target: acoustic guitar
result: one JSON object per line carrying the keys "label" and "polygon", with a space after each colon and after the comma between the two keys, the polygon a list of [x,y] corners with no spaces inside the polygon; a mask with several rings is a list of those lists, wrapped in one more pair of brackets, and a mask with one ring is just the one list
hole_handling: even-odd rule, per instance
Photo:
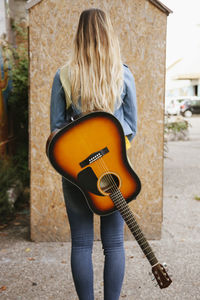
{"label": "acoustic guitar", "polygon": [[53,167],[65,178],[81,189],[90,208],[93,212],[101,216],[110,214],[116,210],[120,212],[130,230],[152,267],[152,271],[160,288],[167,288],[172,282],[164,267],[158,261],[152,249],[141,230],[128,204],[131,200],[135,199],[141,190],[141,183],[139,178],[130,165],[126,153],[125,139],[122,127],[120,123],[112,114],[101,111],[96,111],[79,117],[60,129],[52,133],[48,139],[46,146],[46,153]]}

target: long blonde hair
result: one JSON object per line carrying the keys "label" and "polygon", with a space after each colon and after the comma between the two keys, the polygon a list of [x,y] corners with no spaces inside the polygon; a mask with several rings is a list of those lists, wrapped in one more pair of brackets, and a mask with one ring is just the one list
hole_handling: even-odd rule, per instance
{"label": "long blonde hair", "polygon": [[121,102],[121,94],[123,86],[123,68],[118,40],[115,34],[109,17],[101,9],[88,9],[81,13],[77,30],[74,41],[73,50],[68,65],[69,65],[71,86],[72,102],[76,105],[78,105],[79,98],[81,97],[81,108],[84,112],[97,110],[100,109],[112,112],[113,113],[116,101],[119,106]]}

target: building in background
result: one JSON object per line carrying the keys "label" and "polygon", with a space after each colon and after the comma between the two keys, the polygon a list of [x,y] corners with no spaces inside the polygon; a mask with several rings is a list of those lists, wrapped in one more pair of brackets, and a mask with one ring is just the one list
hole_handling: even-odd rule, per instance
{"label": "building in background", "polygon": [[6,13],[5,6],[5,2],[6,1],[2,0],[0,2],[0,39],[5,33],[6,35]]}
{"label": "building in background", "polygon": [[[185,51],[182,51],[177,59],[167,67],[166,72],[166,97],[193,96],[200,96],[200,54],[199,56],[200,50],[200,25],[197,19],[194,24],[189,26],[189,22],[188,26],[191,32],[190,39],[185,38]],[[187,31],[187,37],[189,35]],[[176,45],[173,46],[176,47]]]}
{"label": "building in background", "polygon": [[[66,62],[71,46],[81,11],[95,6],[108,12],[110,16],[119,38],[123,60],[134,74],[138,99],[138,132],[133,141],[129,154],[135,170],[142,182],[142,190],[140,196],[131,204],[136,214],[140,216],[139,222],[147,237],[153,239],[161,238],[162,218],[163,174],[163,150],[165,78],[166,36],[167,16],[171,11],[158,0],[136,0],[128,1],[114,0],[99,0],[95,1],[79,0],[72,1],[68,0],[32,0],[28,2],[29,16],[30,82],[30,97],[29,101],[30,113],[30,136],[31,194],[31,239],[35,241],[65,241],[70,239],[69,229],[63,197],[62,198],[60,176],[52,169],[45,154],[45,144],[50,132],[49,123],[49,112],[51,88],[56,70]],[[95,218],[95,238],[99,239],[99,218]],[[126,239],[131,238],[128,230],[125,231]]]}
{"label": "building in background", "polygon": [[167,68],[166,73],[166,95],[167,97],[180,96],[200,96],[200,58],[199,53],[198,55],[194,55],[187,58],[183,58],[178,60],[173,64]]}
{"label": "building in background", "polygon": [[1,0],[0,3],[0,37],[6,38],[6,40],[10,43],[14,45],[17,44],[15,31],[13,30],[16,24],[20,26],[27,26],[28,18],[28,14],[26,9],[26,5],[27,1],[25,0]]}

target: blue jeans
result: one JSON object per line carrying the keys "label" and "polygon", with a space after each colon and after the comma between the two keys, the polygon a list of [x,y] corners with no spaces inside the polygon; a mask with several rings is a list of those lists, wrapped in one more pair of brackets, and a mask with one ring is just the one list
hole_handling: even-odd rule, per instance
{"label": "blue jeans", "polygon": [[[80,190],[63,178],[62,180],[64,197],[71,231],[72,248],[71,253],[71,265],[73,278],[75,286],[79,299],[80,300],[94,300],[93,279],[92,253],[93,243],[93,214],[87,204],[84,196]],[[119,212],[115,212],[107,216],[100,217],[101,231],[101,239],[105,257],[104,270],[104,300],[118,300],[120,296],[120,293],[124,276],[125,263],[124,242],[124,222]]]}

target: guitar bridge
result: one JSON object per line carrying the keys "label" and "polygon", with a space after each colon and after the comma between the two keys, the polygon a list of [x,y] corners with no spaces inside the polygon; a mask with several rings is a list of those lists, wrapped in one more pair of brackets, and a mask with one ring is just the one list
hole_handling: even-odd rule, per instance
{"label": "guitar bridge", "polygon": [[102,150],[95,152],[90,155],[84,160],[81,163],[80,161],[80,166],[83,168],[90,164],[94,162],[105,155],[105,154],[109,152],[109,151],[107,147],[103,148]]}

